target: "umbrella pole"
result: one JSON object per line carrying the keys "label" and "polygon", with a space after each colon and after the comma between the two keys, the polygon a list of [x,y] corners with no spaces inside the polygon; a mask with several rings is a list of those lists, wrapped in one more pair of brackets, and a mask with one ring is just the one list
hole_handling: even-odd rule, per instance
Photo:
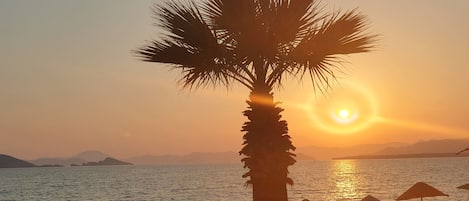
{"label": "umbrella pole", "polygon": [[421,201],[423,201],[423,197],[421,197]]}

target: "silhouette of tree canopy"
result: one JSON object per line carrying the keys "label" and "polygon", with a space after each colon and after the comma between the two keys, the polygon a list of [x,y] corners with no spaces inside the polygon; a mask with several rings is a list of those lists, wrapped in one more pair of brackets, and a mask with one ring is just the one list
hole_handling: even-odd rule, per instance
{"label": "silhouette of tree canopy", "polygon": [[365,16],[354,10],[323,13],[323,7],[313,0],[207,0],[203,1],[181,0],[155,4],[154,9],[155,17],[158,21],[156,25],[164,31],[159,38],[137,50],[137,55],[144,61],[170,64],[173,68],[181,70],[182,76],[180,82],[184,88],[197,88],[212,85],[230,87],[237,82],[251,90],[248,102],[248,108],[243,114],[250,120],[242,126],[244,146],[240,153],[246,157],[242,160],[249,171],[242,177],[250,177],[247,183],[253,186],[253,199],[265,201],[287,201],[286,183],[294,183],[287,176],[289,166],[295,163],[292,152],[295,148],[291,143],[286,121],[281,120],[281,110],[273,100],[273,89],[280,86],[287,76],[302,79],[306,77],[310,78],[315,89],[324,90],[335,77],[335,73],[340,72],[339,63],[343,60],[342,55],[371,51],[376,36],[365,33],[367,26]]}

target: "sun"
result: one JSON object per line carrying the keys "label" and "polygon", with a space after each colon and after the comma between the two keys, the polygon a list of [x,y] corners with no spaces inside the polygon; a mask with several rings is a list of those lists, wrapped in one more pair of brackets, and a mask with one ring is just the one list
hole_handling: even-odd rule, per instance
{"label": "sun", "polygon": [[[348,103],[349,106],[344,108],[343,106],[339,106],[343,104],[332,104],[330,109],[329,118],[334,121],[331,122],[332,124],[337,123],[342,126],[351,124],[355,122],[359,119],[359,108],[354,104]],[[349,101],[343,101],[346,102],[351,102]],[[352,108],[351,104],[352,105],[354,106]],[[331,112],[334,111],[336,112]]]}
{"label": "sun", "polygon": [[352,83],[348,83],[336,88],[328,95],[313,101],[309,110],[312,118],[314,126],[330,133],[345,134],[356,133],[370,126],[377,116],[377,111],[376,102],[369,92],[361,86]]}
{"label": "sun", "polygon": [[342,119],[346,119],[350,117],[350,113],[349,110],[345,109],[341,109],[338,113],[339,115]]}

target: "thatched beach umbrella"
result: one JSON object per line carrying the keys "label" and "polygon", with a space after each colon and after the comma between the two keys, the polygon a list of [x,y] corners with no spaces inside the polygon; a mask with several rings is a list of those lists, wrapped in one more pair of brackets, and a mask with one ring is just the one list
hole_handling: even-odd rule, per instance
{"label": "thatched beach umbrella", "polygon": [[422,201],[424,197],[429,197],[444,196],[448,196],[448,195],[427,184],[423,182],[419,182],[415,184],[400,196],[395,200],[405,200],[417,198],[421,198]]}
{"label": "thatched beach umbrella", "polygon": [[467,184],[462,185],[456,188],[460,189],[464,189],[469,190],[469,183]]}
{"label": "thatched beach umbrella", "polygon": [[370,195],[367,196],[360,201],[380,201],[380,200]]}

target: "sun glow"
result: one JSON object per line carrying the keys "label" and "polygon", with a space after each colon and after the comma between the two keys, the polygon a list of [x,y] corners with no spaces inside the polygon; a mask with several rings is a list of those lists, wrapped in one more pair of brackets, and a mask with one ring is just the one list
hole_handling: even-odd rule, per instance
{"label": "sun glow", "polygon": [[359,114],[358,109],[353,110],[353,112],[349,109],[340,109],[335,113],[330,113],[330,117],[336,122],[340,124],[349,124],[354,122],[359,116]]}
{"label": "sun glow", "polygon": [[367,91],[355,84],[346,84],[332,90],[331,94],[330,94],[325,97],[318,100],[312,101],[313,103],[310,110],[312,118],[314,121],[315,125],[321,129],[331,133],[336,133],[340,134],[347,133],[354,133],[366,128],[374,121],[377,115],[375,101]]}
{"label": "sun glow", "polygon": [[345,119],[349,118],[350,114],[350,113],[347,109],[343,109],[338,112],[339,116],[343,119]]}
{"label": "sun glow", "polygon": [[356,133],[365,129],[374,123],[387,124],[403,128],[411,129],[436,133],[443,133],[447,135],[460,136],[466,135],[469,131],[464,129],[444,126],[430,123],[407,120],[388,118],[379,116],[377,110],[377,105],[375,100],[368,91],[358,85],[348,83],[336,88],[332,89],[330,93],[323,97],[313,99],[307,108],[313,121],[315,127],[332,134],[349,134]]}

